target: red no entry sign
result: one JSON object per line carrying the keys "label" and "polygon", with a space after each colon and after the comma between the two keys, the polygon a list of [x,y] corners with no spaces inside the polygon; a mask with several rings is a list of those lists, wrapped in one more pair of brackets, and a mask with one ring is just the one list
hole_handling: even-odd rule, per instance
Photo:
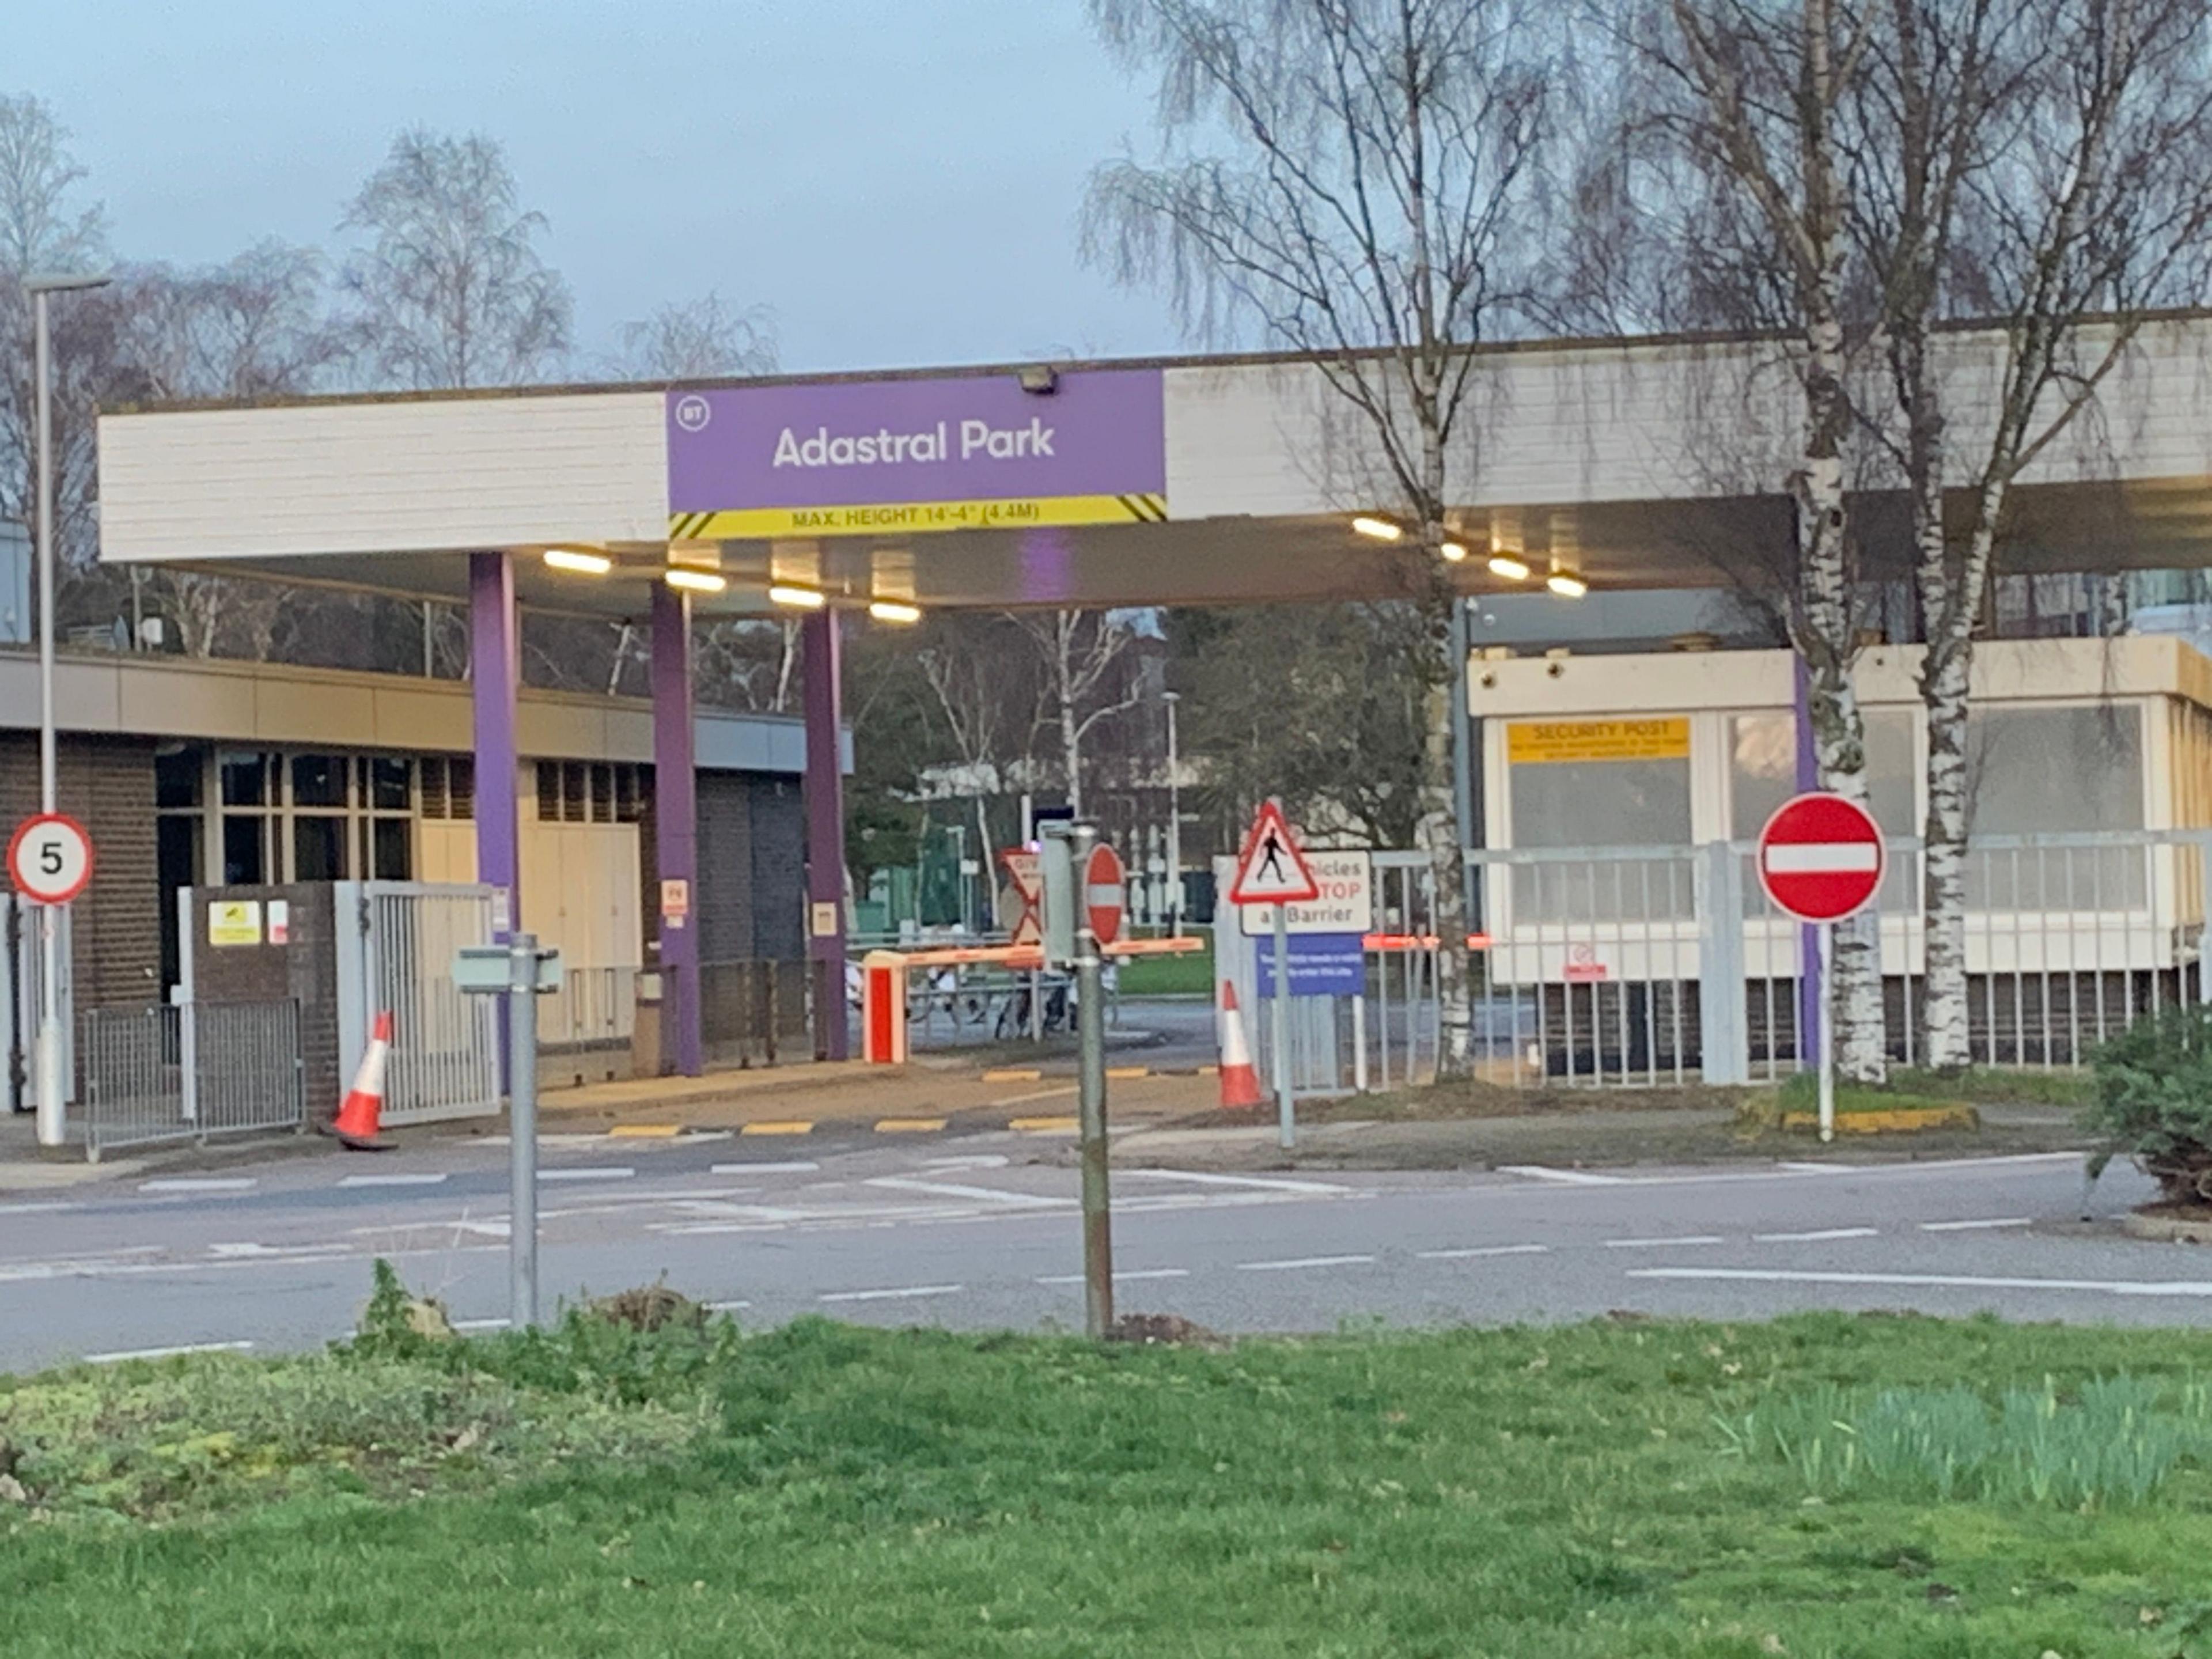
{"label": "red no entry sign", "polygon": [[1117,941],[1123,918],[1126,898],[1126,874],[1123,862],[1113,848],[1101,843],[1093,848],[1085,875],[1085,898],[1090,927],[1101,947]]}
{"label": "red no entry sign", "polygon": [[1759,872],[1766,893],[1780,909],[1807,922],[1832,922],[1854,914],[1872,899],[1881,882],[1886,854],[1881,829],[1863,806],[1833,793],[1808,793],[1788,800],[1768,821],[1759,840]]}

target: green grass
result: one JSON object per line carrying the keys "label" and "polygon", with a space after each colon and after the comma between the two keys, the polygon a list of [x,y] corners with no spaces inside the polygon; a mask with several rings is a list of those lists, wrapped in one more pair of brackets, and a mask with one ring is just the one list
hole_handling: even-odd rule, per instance
{"label": "green grass", "polygon": [[[1359,1334],[1221,1348],[1092,1348],[1066,1338],[870,1332],[811,1321],[738,1341],[724,1328],[637,1337],[584,1332],[286,1363],[204,1358],[39,1378],[0,1393],[0,1419],[40,1512],[0,1511],[0,1591],[10,1659],[67,1656],[2169,1656],[2211,1652],[2212,1486],[2192,1442],[2165,1480],[2042,1495],[2009,1479],[1957,1482],[1948,1502],[1913,1480],[1842,1482],[1779,1449],[1841,1413],[1903,1445],[1929,1431],[2002,1437],[2012,1390],[2051,1403],[2047,1416],[2130,1411],[2187,1423],[2212,1364],[2212,1335],[1822,1315],[1743,1327],[1613,1322],[1561,1329]],[[226,1426],[226,1401],[323,1389],[355,1403],[307,1410],[312,1433],[261,1407],[236,1413],[220,1457],[175,1458],[158,1490],[73,1486],[92,1462],[141,1459]],[[457,1455],[447,1411],[482,1415],[496,1402],[498,1428]],[[394,1391],[411,1404],[350,1416]],[[615,1425],[652,1419],[626,1446]]]}
{"label": "green grass", "polygon": [[1211,936],[1206,936],[1204,948],[1184,955],[1128,957],[1118,969],[1118,995],[1127,997],[1179,994],[1211,995],[1213,989],[1213,959]]}
{"label": "green grass", "polygon": [[[1969,1102],[1966,1095],[1947,1090],[1945,1079],[1937,1075],[1923,1073],[1905,1078],[1893,1077],[1888,1085],[1878,1088],[1838,1078],[1835,1088],[1835,1109],[1839,1113],[1954,1109]],[[1802,1071],[1787,1079],[1777,1091],[1778,1104],[1783,1111],[1803,1112],[1818,1110],[1818,1074]]]}

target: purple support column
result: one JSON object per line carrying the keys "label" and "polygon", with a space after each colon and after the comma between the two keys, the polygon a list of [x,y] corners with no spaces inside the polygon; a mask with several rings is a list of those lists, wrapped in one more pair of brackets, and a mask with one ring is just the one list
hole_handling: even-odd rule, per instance
{"label": "purple support column", "polygon": [[503,552],[479,552],[470,555],[471,649],[473,704],[477,880],[506,890],[509,927],[520,927],[516,708],[520,667],[520,629],[510,556]]}
{"label": "purple support column", "polygon": [[[1798,1054],[1802,1064],[1815,1060],[1825,1013],[1819,953],[1819,928],[1812,924],[1801,925],[1799,943],[1801,967],[1798,1003]],[[1802,653],[1794,658],[1796,733],[1796,782],[1799,793],[1817,791],[1821,786],[1809,708],[1809,675]]]}
{"label": "purple support column", "polygon": [[659,964],[663,978],[663,1027],[676,1073],[693,1078],[702,1074],[702,1031],[699,968],[695,738],[689,599],[665,585],[655,585],[653,596],[651,665],[654,731],[654,809],[657,866],[662,887]]}
{"label": "purple support column", "polygon": [[804,793],[807,827],[807,931],[817,1013],[814,1046],[818,1060],[842,1060],[848,1057],[842,757],[842,654],[837,616],[827,609],[809,615],[804,624],[803,642],[806,759]]}

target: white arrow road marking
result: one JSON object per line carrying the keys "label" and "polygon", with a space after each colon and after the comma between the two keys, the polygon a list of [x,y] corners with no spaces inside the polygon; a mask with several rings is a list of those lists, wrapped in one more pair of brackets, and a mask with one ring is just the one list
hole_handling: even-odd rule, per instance
{"label": "white arrow road marking", "polygon": [[963,1285],[955,1284],[919,1286],[897,1289],[882,1289],[823,1293],[817,1298],[824,1303],[853,1303],[878,1300],[933,1297],[957,1293],[965,1289]]}
{"label": "white arrow road marking", "polygon": [[1235,1265],[1238,1271],[1284,1271],[1324,1268],[1342,1266],[1372,1264],[1376,1258],[1370,1255],[1344,1255],[1238,1263]]}
{"label": "white arrow road marking", "polygon": [[1583,1186],[1607,1186],[1626,1184],[1624,1177],[1583,1171],[1531,1165],[1499,1166],[1500,1172],[1536,1180]]}
{"label": "white arrow road marking", "polygon": [[1078,1201],[1073,1198],[1039,1196],[966,1185],[936,1182],[902,1177],[876,1177],[863,1183],[870,1187],[994,1203],[1010,1207],[1028,1208],[1063,1207]]}
{"label": "white arrow road marking", "polygon": [[2212,1297],[2212,1281],[2136,1281],[1889,1273],[1859,1273],[1718,1268],[1673,1267],[1630,1270],[1629,1278],[1906,1287],[1924,1287],[2097,1292],[2121,1297]]}
{"label": "white arrow road marking", "polygon": [[192,1354],[227,1352],[244,1352],[251,1350],[254,1345],[249,1340],[210,1342],[89,1354],[84,1356],[85,1364],[110,1364],[137,1360],[152,1360]]}

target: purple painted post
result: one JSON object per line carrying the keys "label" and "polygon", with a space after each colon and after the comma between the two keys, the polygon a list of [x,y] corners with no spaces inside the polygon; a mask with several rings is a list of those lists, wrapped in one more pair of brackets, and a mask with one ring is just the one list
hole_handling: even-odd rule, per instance
{"label": "purple painted post", "polygon": [[[1799,943],[1801,967],[1798,1006],[1798,1054],[1802,1064],[1817,1057],[1825,1007],[1819,951],[1819,927],[1814,924],[1801,925]],[[1794,658],[1796,736],[1796,783],[1799,793],[1817,791],[1821,786],[1809,708],[1809,675],[1802,653]]]}
{"label": "purple painted post", "polygon": [[842,751],[842,656],[838,617],[827,608],[806,617],[802,637],[806,757],[804,794],[807,826],[807,930],[809,955],[814,967],[817,1059],[842,1060],[849,1053],[847,1020]]}
{"label": "purple painted post", "polygon": [[690,1078],[702,1073],[702,1030],[698,930],[695,732],[689,601],[685,595],[658,583],[653,594],[651,661],[655,763],[654,809],[657,866],[661,886],[659,968],[662,975],[664,1026],[676,1073]]}
{"label": "purple painted post", "polygon": [[477,881],[506,890],[509,930],[520,925],[516,708],[520,669],[520,629],[510,556],[501,552],[475,552],[470,556],[471,630]]}

